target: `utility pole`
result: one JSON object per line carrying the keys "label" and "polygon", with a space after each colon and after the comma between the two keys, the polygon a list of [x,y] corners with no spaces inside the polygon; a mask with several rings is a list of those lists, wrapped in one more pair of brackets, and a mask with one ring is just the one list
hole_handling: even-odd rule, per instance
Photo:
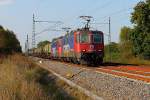
{"label": "utility pole", "polygon": [[25,44],[25,54],[28,55],[29,53],[29,43],[28,34],[27,37]]}
{"label": "utility pole", "polygon": [[[36,23],[52,23],[59,24],[63,24],[63,22],[59,21],[47,21],[39,20],[35,20],[35,15],[33,13],[32,22],[33,23],[32,30],[32,48],[35,48],[36,46],[36,35],[38,35],[36,32],[36,28],[35,30],[36,26]],[[57,30],[52,30],[55,31]],[[50,30],[49,28],[48,30]],[[43,32],[45,32],[44,30]],[[41,33],[41,32],[40,31],[40,33]]]}
{"label": "utility pole", "polygon": [[29,38],[27,33],[27,56],[29,53]]}
{"label": "utility pole", "polygon": [[109,47],[109,51],[110,59],[110,63],[112,61],[111,50],[111,18],[109,16],[109,36],[108,34],[109,38],[108,36]]}
{"label": "utility pole", "polygon": [[112,59],[111,48],[111,18],[110,16],[108,22],[104,23],[91,23],[94,24],[107,24],[108,26],[108,34],[104,34],[108,37],[108,47],[109,51],[108,49],[109,55],[109,60],[111,63]]}
{"label": "utility pole", "polygon": [[33,13],[33,20],[32,18],[33,22],[32,33],[32,48],[35,48],[36,43],[35,38],[35,17]]}

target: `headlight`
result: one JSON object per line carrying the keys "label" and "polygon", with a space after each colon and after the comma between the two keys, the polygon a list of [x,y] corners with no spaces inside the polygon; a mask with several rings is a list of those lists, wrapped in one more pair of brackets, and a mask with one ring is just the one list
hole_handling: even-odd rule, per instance
{"label": "headlight", "polygon": [[84,52],[87,50],[82,50]]}

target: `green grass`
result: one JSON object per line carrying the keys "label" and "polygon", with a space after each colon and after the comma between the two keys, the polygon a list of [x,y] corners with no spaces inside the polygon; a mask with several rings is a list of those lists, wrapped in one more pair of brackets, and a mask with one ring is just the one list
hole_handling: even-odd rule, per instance
{"label": "green grass", "polygon": [[[150,63],[150,60],[145,60],[139,57],[135,57],[131,55],[124,55],[120,53],[112,53],[111,56],[112,59],[111,60],[112,63],[117,63],[126,64],[141,65],[148,65],[149,67]],[[104,62],[110,62],[110,55],[107,53],[105,53]]]}

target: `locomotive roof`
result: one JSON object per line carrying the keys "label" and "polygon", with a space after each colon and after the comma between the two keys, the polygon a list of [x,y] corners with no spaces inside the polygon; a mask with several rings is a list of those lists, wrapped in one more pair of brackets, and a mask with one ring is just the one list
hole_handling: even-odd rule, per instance
{"label": "locomotive roof", "polygon": [[95,32],[101,32],[103,31],[94,30],[90,30],[87,28],[83,28],[81,29],[73,30],[70,32],[65,34],[65,36],[61,36],[53,39],[52,42],[55,42],[59,39],[65,38],[64,37],[69,35],[73,33],[73,32],[77,32],[80,31],[81,32],[85,31],[88,32],[86,31]]}
{"label": "locomotive roof", "polygon": [[62,36],[55,38],[52,40],[52,42],[62,38],[64,37]]}
{"label": "locomotive roof", "polygon": [[97,32],[101,32],[103,31],[95,30],[89,30],[89,28],[84,28],[80,29],[77,29],[76,32],[78,31],[82,32],[85,31],[88,32],[86,31]]}

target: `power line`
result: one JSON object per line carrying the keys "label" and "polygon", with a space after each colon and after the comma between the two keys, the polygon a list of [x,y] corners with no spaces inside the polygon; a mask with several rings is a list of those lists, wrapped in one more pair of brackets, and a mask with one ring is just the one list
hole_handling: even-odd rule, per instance
{"label": "power line", "polygon": [[131,8],[127,8],[116,11],[109,14],[105,16],[99,18],[103,19],[109,17],[107,16],[111,16],[111,17],[119,14],[127,11],[131,9],[134,9],[130,7]]}
{"label": "power line", "polygon": [[55,23],[55,25],[51,26],[48,27],[41,31],[37,33],[36,32],[36,36],[41,34],[47,31],[62,31],[58,29],[55,28],[59,25],[61,25],[59,23]]}
{"label": "power line", "polygon": [[[85,6],[88,6],[88,7],[95,4],[95,3],[97,3],[97,1],[99,1],[99,0],[96,1],[95,2],[93,1],[94,3],[91,4],[91,3]],[[65,22],[69,22],[72,18],[71,16],[67,18],[64,19],[68,19]],[[76,13],[78,12],[84,12],[84,9],[79,9],[79,11],[76,11]],[[74,15],[76,16],[77,14]],[[88,9],[86,8],[86,9]],[[75,13],[75,12],[74,12]]]}
{"label": "power line", "polygon": [[[36,35],[37,35],[35,30],[37,29],[35,29],[36,27],[35,28],[36,23],[62,23],[60,24],[64,23],[60,21],[53,21],[39,20],[35,20],[35,15],[33,13],[33,20],[32,18],[33,23],[32,34],[32,48],[35,48],[36,42],[36,37],[35,39]],[[47,31],[48,30],[44,30],[40,33]]]}
{"label": "power line", "polygon": [[114,12],[110,14],[112,16],[125,12],[128,10],[129,10],[134,8],[125,8],[127,9],[122,9],[118,11]]}
{"label": "power line", "polygon": [[[100,17],[101,19],[108,18],[108,16],[111,16],[111,17],[117,15],[133,8],[132,7],[129,8],[122,9],[115,12],[113,12],[105,16],[102,17]],[[100,9],[100,10],[106,7],[108,7],[108,5],[111,5],[113,1],[112,0],[107,2],[101,6],[96,8],[90,11],[92,11],[92,13],[95,13],[95,12],[100,11],[96,9]],[[99,24],[98,22],[97,24]],[[100,9],[100,8],[102,8]],[[94,12],[94,11],[96,11]],[[95,24],[96,24],[96,23]],[[105,23],[104,24],[105,24]]]}
{"label": "power line", "polygon": [[[121,21],[123,20],[121,19],[123,19],[128,16],[121,16],[121,17],[114,19],[113,18],[113,23],[115,23]],[[130,16],[129,15],[131,14],[128,12],[126,13],[123,14]]]}
{"label": "power line", "polygon": [[97,7],[89,12],[95,13],[105,8],[105,7],[109,7],[107,6],[113,4],[111,3],[115,1],[112,0],[109,0],[109,1],[102,5]]}
{"label": "power line", "polygon": [[[88,12],[94,12],[96,10],[101,8],[101,9],[105,7],[106,6],[107,8],[109,4],[110,5],[111,4],[113,0],[108,0],[108,2],[104,3],[104,4],[93,9],[88,10]],[[68,19],[64,22],[66,23],[67,21],[69,23],[72,19],[72,17],[69,17],[64,19]],[[88,6],[95,5],[96,2],[97,4],[97,1],[93,3],[88,5]],[[77,12],[84,12],[84,10],[82,9]],[[89,8],[90,8],[90,7],[89,6]],[[87,8],[86,7],[86,9],[87,9]],[[77,14],[76,13],[76,15],[77,15]]]}
{"label": "power line", "polygon": [[63,23],[60,21],[42,21],[38,20],[40,21],[36,21],[34,22],[41,23]]}
{"label": "power line", "polygon": [[36,33],[36,37],[37,36],[45,32],[50,31],[63,31],[61,30],[54,29],[48,28],[50,29],[45,29],[42,31],[38,33]]}

